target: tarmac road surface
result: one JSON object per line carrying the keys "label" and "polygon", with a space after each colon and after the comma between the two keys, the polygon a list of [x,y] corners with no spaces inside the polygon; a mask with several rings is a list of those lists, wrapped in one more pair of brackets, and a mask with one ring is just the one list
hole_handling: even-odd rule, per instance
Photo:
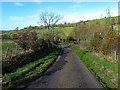
{"label": "tarmac road surface", "polygon": [[34,88],[103,88],[103,87],[100,83],[87,68],[84,64],[79,58],[71,49],[64,45],[62,45],[62,49],[60,54],[59,56],[53,65],[39,78],[33,81],[28,83],[25,87],[25,89]]}

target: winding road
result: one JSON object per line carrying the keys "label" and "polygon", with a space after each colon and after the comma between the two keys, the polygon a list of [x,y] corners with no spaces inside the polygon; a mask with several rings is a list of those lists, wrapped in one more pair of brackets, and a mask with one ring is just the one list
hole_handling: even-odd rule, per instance
{"label": "winding road", "polygon": [[26,85],[26,89],[33,88],[103,88],[103,87],[100,83],[91,73],[86,67],[84,64],[74,52],[69,48],[64,45],[62,45],[62,49],[60,54],[54,64],[39,78],[31,82],[30,82]]}

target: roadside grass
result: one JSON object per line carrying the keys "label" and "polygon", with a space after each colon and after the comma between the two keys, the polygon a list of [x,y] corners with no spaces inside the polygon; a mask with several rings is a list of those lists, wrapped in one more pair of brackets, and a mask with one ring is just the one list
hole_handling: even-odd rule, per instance
{"label": "roadside grass", "polygon": [[114,62],[111,62],[110,60],[96,56],[94,53],[88,52],[84,50],[80,49],[77,47],[72,45],[71,48],[80,58],[85,64],[87,67],[96,77],[102,84],[106,89],[114,88],[118,88],[118,64]]}
{"label": "roadside grass", "polygon": [[19,84],[31,79],[32,79],[39,76],[50,67],[57,57],[58,54],[60,50],[60,45],[57,45],[50,54],[43,58],[37,60],[26,65],[21,68],[19,68],[15,71],[11,73],[5,74],[3,77],[3,83],[6,83],[4,84],[3,85],[3,89],[5,89],[14,88],[16,85],[20,85]]}

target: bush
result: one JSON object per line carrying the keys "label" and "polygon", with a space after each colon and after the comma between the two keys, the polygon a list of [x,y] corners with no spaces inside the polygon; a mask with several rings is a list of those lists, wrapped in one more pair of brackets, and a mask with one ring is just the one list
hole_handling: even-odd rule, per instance
{"label": "bush", "polygon": [[88,47],[89,52],[90,51],[99,52],[99,49],[102,43],[103,37],[104,37],[102,33],[100,32],[96,32],[90,41],[90,43]]}
{"label": "bush", "polygon": [[44,36],[40,38],[43,40],[43,44],[45,44],[49,47],[54,47],[56,43],[60,42],[60,40],[64,38],[63,35],[64,37],[63,32],[50,30],[50,31],[47,32],[42,35]]}
{"label": "bush", "polygon": [[2,39],[11,39],[10,35],[6,34],[2,34],[1,38],[2,36]]}
{"label": "bush", "polygon": [[23,31],[25,32],[21,32],[17,34],[17,40],[16,41],[17,45],[19,45],[22,49],[27,50],[37,50],[38,48],[37,49],[38,45],[37,42],[38,40],[37,33],[33,31]]}
{"label": "bush", "polygon": [[100,50],[101,53],[107,55],[105,54],[109,54],[113,51],[117,51],[118,47],[118,36],[116,31],[112,29],[108,31],[105,36],[102,44]]}

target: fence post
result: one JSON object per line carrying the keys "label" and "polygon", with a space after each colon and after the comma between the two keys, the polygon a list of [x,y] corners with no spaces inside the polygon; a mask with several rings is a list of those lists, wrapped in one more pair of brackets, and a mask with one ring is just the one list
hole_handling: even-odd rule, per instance
{"label": "fence post", "polygon": [[115,59],[116,60],[117,60],[116,51],[114,51]]}
{"label": "fence post", "polygon": [[15,56],[17,55],[17,48],[18,48],[16,44]]}
{"label": "fence post", "polygon": [[5,59],[6,59],[8,55],[9,47],[7,47],[7,50],[5,55]]}
{"label": "fence post", "polygon": [[[12,49],[10,49],[10,54],[9,54],[10,60],[12,58],[13,52]],[[12,47],[11,47],[12,48]]]}

